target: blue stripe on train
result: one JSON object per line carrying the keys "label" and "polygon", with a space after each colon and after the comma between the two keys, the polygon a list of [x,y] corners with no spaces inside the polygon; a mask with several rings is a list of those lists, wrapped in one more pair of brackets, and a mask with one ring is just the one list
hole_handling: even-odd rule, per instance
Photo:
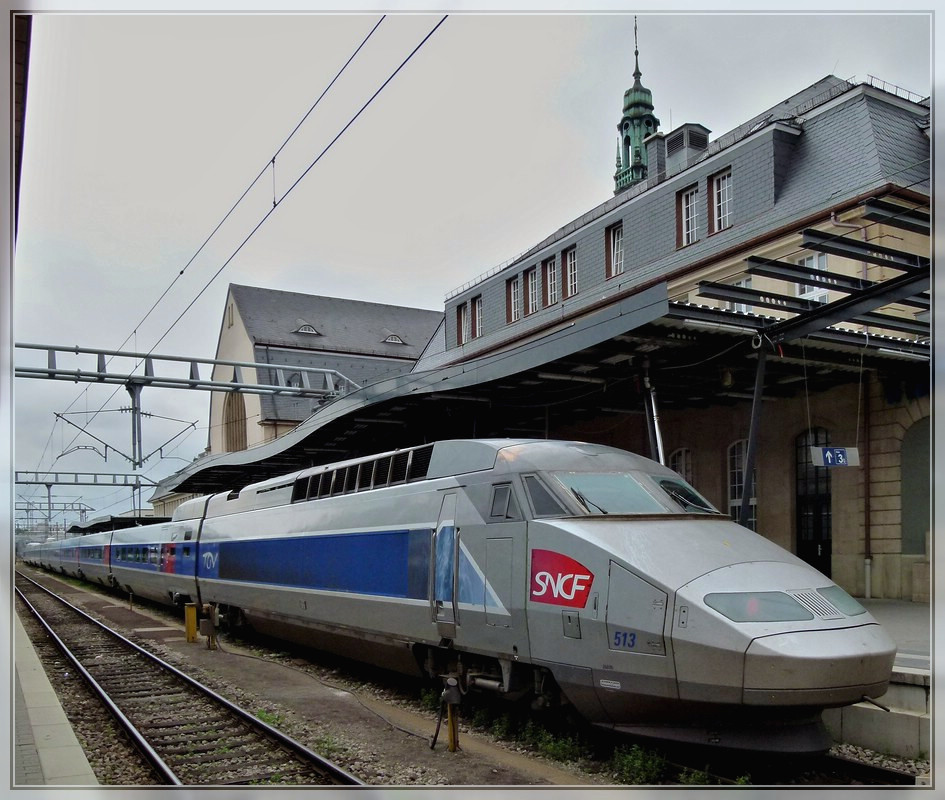
{"label": "blue stripe on train", "polygon": [[[223,580],[245,581],[275,585],[418,599],[428,599],[431,529],[334,534],[295,538],[269,538],[244,541],[225,541],[201,546],[200,577],[218,577]],[[210,553],[218,553],[218,558],[208,557]]]}

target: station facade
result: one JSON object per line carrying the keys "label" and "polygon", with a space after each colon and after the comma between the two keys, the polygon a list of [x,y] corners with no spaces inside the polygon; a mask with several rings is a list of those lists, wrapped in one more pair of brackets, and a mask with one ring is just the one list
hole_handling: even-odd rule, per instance
{"label": "station facade", "polygon": [[[856,596],[928,601],[930,589],[930,154],[928,100],[889,87],[851,83],[829,76],[712,141],[708,128],[690,123],[663,134],[637,61],[618,122],[614,196],[548,236],[511,264],[478,277],[448,296],[437,328],[409,372],[387,375],[320,408],[279,439],[258,448],[254,457],[209,456],[166,480],[154,498],[210,490],[216,480],[250,480],[326,461],[325,451],[344,458],[451,437],[516,436],[589,440],[646,454],[675,468],[720,509],[814,565]],[[846,463],[819,466],[828,452]]]}
{"label": "station facade", "polygon": [[[553,235],[516,264],[463,289],[447,302],[444,349],[435,357],[440,364],[537,336],[589,308],[638,291],[664,279],[672,306],[681,309],[706,306],[731,312],[715,321],[688,319],[686,331],[735,329],[749,317],[783,318],[849,296],[830,287],[841,275],[865,287],[895,273],[884,247],[905,255],[911,266],[929,258],[929,232],[920,226],[899,227],[896,216],[928,211],[928,107],[866,85],[854,86],[830,77],[749,121],[710,147],[704,126],[687,124],[665,136],[655,131],[644,140],[651,171],[627,182],[626,142],[616,178],[616,197]],[[770,397],[764,401],[749,525],[798,554],[859,596],[928,599],[929,559],[930,402],[928,376],[896,361],[924,358],[911,343],[928,343],[928,306],[922,305],[887,304],[886,314],[847,325],[862,337],[861,352],[892,357],[885,365],[823,364],[815,346],[800,356],[805,369],[848,372],[833,385],[811,392],[803,375],[780,378],[799,387],[793,397]],[[720,508],[736,514],[745,480],[742,469],[751,419],[750,385],[735,386],[739,369],[720,355],[717,386],[700,386],[684,406],[664,410],[660,416],[665,459]],[[648,449],[644,426],[609,424],[607,416],[557,428],[549,435],[590,439],[644,452]],[[845,469],[813,466],[809,447],[839,443],[863,453],[859,464]],[[872,262],[805,246],[851,235],[880,257]],[[639,98],[647,122],[652,116],[648,93],[641,91],[638,67],[629,97]],[[884,223],[871,216],[869,200],[896,205]],[[747,261],[789,265],[783,273],[751,269]],[[712,291],[712,284],[732,285],[734,291]],[[814,284],[793,273],[821,278]],[[633,111],[625,105],[622,126]],[[804,238],[810,228],[823,235]],[[883,317],[902,316],[902,325]],[[651,339],[652,352],[664,345]]]}

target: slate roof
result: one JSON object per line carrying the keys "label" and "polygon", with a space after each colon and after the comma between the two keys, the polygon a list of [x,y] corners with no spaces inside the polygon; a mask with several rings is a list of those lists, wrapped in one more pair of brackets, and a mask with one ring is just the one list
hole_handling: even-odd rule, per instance
{"label": "slate roof", "polygon": [[[264,344],[330,352],[369,355],[415,360],[423,350],[443,316],[443,312],[292,292],[273,289],[231,284],[230,289],[248,334],[255,345]],[[305,323],[315,328],[319,335],[296,332]],[[400,338],[404,344],[389,343],[384,340],[393,335]]]}
{"label": "slate roof", "polygon": [[[258,363],[288,364],[334,370],[361,386],[410,370],[443,318],[442,312],[284,291],[273,289],[231,284],[229,288],[249,336],[254,344],[254,360]],[[261,395],[261,419],[269,421],[299,422],[311,415],[318,405],[313,399]],[[259,370],[261,382],[275,383],[275,377],[264,370]],[[304,325],[312,326],[318,334],[297,332]],[[403,343],[387,342],[391,336],[398,337]]]}
{"label": "slate roof", "polygon": [[871,97],[867,101],[874,142],[877,150],[881,172],[890,182],[926,191],[930,190],[930,142],[922,130],[929,125],[929,116],[912,117],[916,126],[915,131],[902,125],[902,112]]}

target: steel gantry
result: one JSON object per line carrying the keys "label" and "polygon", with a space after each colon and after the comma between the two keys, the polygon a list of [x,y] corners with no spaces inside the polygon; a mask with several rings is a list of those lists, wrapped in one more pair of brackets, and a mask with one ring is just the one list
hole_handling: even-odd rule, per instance
{"label": "steel gantry", "polygon": [[[361,387],[335,370],[294,365],[197,358],[113,350],[27,343],[15,343],[17,351],[46,351],[48,361],[45,367],[15,365],[15,377],[41,378],[140,387],[172,388],[304,397],[332,398],[344,395]],[[59,354],[91,355],[96,357],[96,366],[93,370],[70,369],[58,365]],[[228,381],[201,378],[199,372],[200,365],[233,367],[233,378]],[[272,369],[276,381],[273,385],[243,381],[243,369]],[[189,365],[189,374],[185,377],[168,374],[155,374],[155,362]],[[108,358],[131,358],[137,363],[129,370],[109,370]],[[299,372],[302,386],[290,386],[285,375]],[[313,380],[319,378],[317,386]]]}
{"label": "steel gantry", "polygon": [[[131,398],[132,429],[132,456],[111,447],[130,462],[134,470],[140,469],[149,456],[143,455],[141,393],[145,387],[184,389],[317,398],[329,401],[361,387],[336,370],[295,365],[198,358],[127,351],[28,343],[15,343],[18,352],[41,351],[46,353],[46,367],[16,364],[14,377],[117,385],[124,386]],[[94,356],[94,369],[73,369],[60,366],[58,356],[67,355]],[[200,376],[200,366],[232,368],[232,377],[228,382]],[[274,383],[266,384],[244,380],[243,373],[247,369],[267,369],[274,378]],[[186,376],[171,374],[164,362],[168,365],[187,364],[189,369]],[[127,369],[110,368],[111,360],[116,359],[130,359],[134,363]],[[33,482],[52,486],[57,480],[42,479]],[[299,375],[299,385],[290,385],[289,376]],[[133,491],[140,490],[143,481],[135,481]],[[160,374],[155,370],[155,363],[161,363],[163,368]],[[61,414],[56,417],[68,422]]]}

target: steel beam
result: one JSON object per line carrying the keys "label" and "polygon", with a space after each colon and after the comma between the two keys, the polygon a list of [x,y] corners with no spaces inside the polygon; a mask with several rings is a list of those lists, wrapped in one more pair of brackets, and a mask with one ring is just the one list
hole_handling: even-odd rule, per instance
{"label": "steel beam", "polygon": [[148,486],[157,486],[156,482],[142,475],[129,474],[77,472],[45,472],[15,471],[15,484],[40,485],[72,485],[95,486],[125,486],[129,487],[141,485]]}
{"label": "steel beam", "polygon": [[[53,502],[51,505],[51,510],[56,511],[95,511],[94,507],[81,502],[75,501],[73,502]],[[25,511],[42,510],[47,508],[48,504],[41,504],[29,501],[18,501],[15,505],[15,511]]]}
{"label": "steel beam", "polygon": [[[45,368],[26,366],[15,367],[15,377],[52,379],[122,385],[137,382],[143,386],[159,388],[176,388],[231,392],[237,391],[249,394],[295,396],[300,397],[333,398],[362,387],[335,370],[283,364],[206,359],[87,348],[27,343],[18,343],[14,346],[20,350],[41,350],[47,352],[47,364]],[[96,369],[87,371],[57,367],[57,357],[59,353],[96,356]],[[233,367],[234,381],[221,381],[199,378],[199,364]],[[289,387],[282,380],[282,372],[287,370],[306,376],[318,375],[325,379],[325,388],[312,388],[310,380],[303,380],[304,386]],[[243,368],[275,370],[276,384],[246,383],[241,380]],[[154,361],[188,364],[189,370],[188,377],[160,376],[155,374]],[[105,356],[135,359],[137,363],[131,372],[108,371]],[[143,375],[133,372],[143,365]]]}
{"label": "steel beam", "polygon": [[[873,288],[878,284],[877,282],[846,275],[818,270],[811,270],[800,265],[750,256],[744,260],[749,265],[746,270],[749,274],[772,278],[791,283],[797,283],[842,292],[851,293]],[[931,298],[926,294],[920,294],[896,300],[898,304],[926,311],[931,309]]]}
{"label": "steel beam", "polygon": [[746,272],[750,274],[773,278],[786,282],[818,287],[837,291],[850,292],[860,291],[874,285],[874,281],[810,268],[797,264],[754,256],[750,256],[744,259],[747,265]]}
{"label": "steel beam", "polygon": [[863,216],[871,221],[893,226],[908,231],[930,236],[931,234],[930,214],[918,208],[911,208],[877,199],[867,200],[863,205],[864,211]]}
{"label": "steel beam", "polygon": [[897,302],[903,297],[909,297],[928,290],[931,281],[928,269],[922,272],[905,274],[878,284],[871,289],[824,305],[799,317],[778,322],[766,330],[766,335],[772,342],[797,339],[843,321],[855,318],[862,314],[867,314],[876,308]]}
{"label": "steel beam", "polygon": [[929,258],[878,245],[874,243],[855,240],[847,237],[830,234],[814,229],[806,229],[803,233],[802,244],[804,248],[877,265],[884,266],[907,272],[913,272],[919,270],[928,270],[930,266]]}
{"label": "steel beam", "polygon": [[[831,304],[824,304],[811,300],[770,292],[763,292],[748,288],[704,281],[699,283],[699,295],[749,305],[755,305],[794,313],[800,315],[810,315]],[[845,315],[830,324],[841,321],[902,332],[925,337],[930,336],[930,327],[929,323],[904,317],[876,313],[872,311],[865,311],[856,315]],[[876,297],[883,298],[883,289],[887,282],[874,284],[871,294]],[[865,291],[844,300],[854,300],[858,297],[866,297]],[[889,304],[885,302],[871,303],[873,308]]]}

